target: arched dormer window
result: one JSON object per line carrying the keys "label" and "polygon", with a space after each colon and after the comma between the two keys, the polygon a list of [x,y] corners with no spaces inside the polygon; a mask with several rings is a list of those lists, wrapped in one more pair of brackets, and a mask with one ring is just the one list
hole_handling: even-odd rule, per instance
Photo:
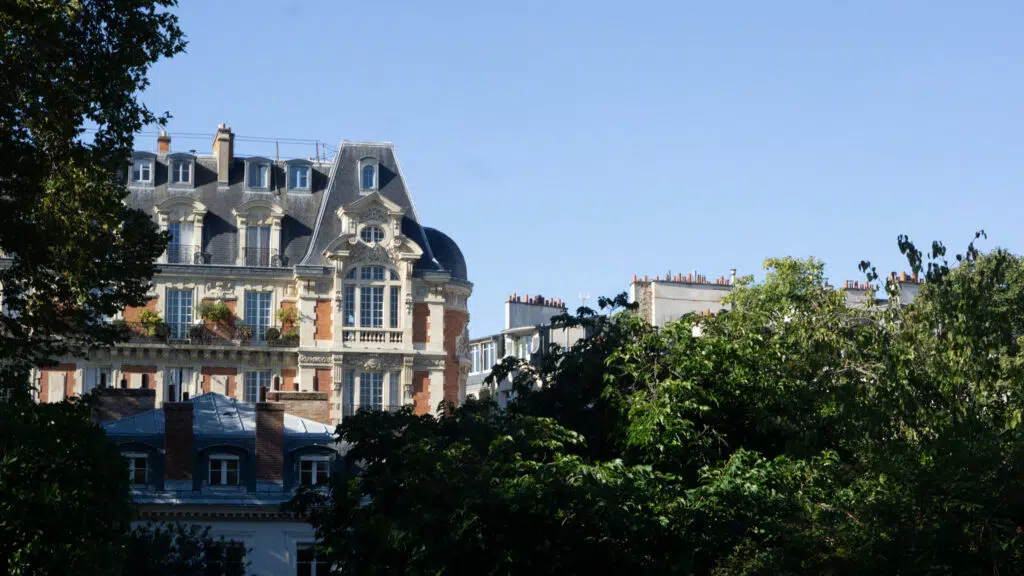
{"label": "arched dormer window", "polygon": [[238,229],[239,247],[238,264],[244,266],[264,267],[281,265],[280,252],[281,221],[284,215],[283,209],[276,203],[264,198],[255,198],[233,209]]}
{"label": "arched dormer window", "polygon": [[368,193],[378,189],[378,163],[376,159],[372,158],[363,158],[360,162],[360,189],[361,193]]}
{"label": "arched dormer window", "polygon": [[[345,274],[344,295],[343,326],[352,328],[381,329],[399,329],[400,323],[401,282],[397,271],[387,266],[379,265],[366,265],[350,268]],[[345,339],[355,339],[355,332],[346,332]]]}
{"label": "arched dormer window", "polygon": [[160,230],[168,231],[171,236],[166,255],[165,263],[174,264],[201,264],[205,262],[202,252],[204,219],[208,208],[201,202],[185,196],[174,196],[159,204],[156,208]]}

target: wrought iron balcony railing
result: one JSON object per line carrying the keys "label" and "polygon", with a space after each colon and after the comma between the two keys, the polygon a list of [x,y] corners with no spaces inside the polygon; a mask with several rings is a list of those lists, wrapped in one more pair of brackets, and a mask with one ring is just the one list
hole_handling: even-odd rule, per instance
{"label": "wrought iron balcony railing", "polygon": [[271,250],[268,248],[254,248],[248,247],[244,249],[243,265],[247,266],[256,267],[277,267],[281,266],[281,262],[278,250]]}
{"label": "wrought iron balcony railing", "polygon": [[204,260],[200,245],[170,244],[167,249],[167,262],[170,264],[203,264]]}
{"label": "wrought iron balcony railing", "polygon": [[284,331],[278,326],[251,326],[242,324],[192,323],[168,323],[164,322],[150,323],[117,321],[125,332],[126,339],[131,342],[150,342],[183,343],[197,345],[263,345],[275,347],[296,347],[299,343],[298,331],[291,327]]}

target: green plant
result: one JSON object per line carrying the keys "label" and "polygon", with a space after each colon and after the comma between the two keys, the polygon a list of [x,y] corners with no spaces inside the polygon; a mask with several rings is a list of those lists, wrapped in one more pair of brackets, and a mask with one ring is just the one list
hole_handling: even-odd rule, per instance
{"label": "green plant", "polygon": [[215,302],[206,301],[201,302],[197,307],[197,311],[200,317],[207,321],[213,322],[219,324],[225,324],[233,317],[233,313],[225,302],[219,300]]}
{"label": "green plant", "polygon": [[297,331],[293,329],[289,329],[280,334],[283,340],[291,345],[297,344],[299,340],[299,335]]}
{"label": "green plant", "polygon": [[206,336],[207,330],[205,326],[200,324],[196,324],[189,327],[189,339],[202,339]]}
{"label": "green plant", "polygon": [[162,320],[159,314],[153,311],[148,309],[143,309],[139,316],[139,322],[144,325],[151,326],[156,324],[162,321]]}
{"label": "green plant", "polygon": [[280,330],[274,327],[268,327],[265,332],[265,337],[267,341],[274,341],[278,340],[281,336]]}
{"label": "green plant", "polygon": [[166,339],[170,334],[170,328],[167,323],[161,320],[151,326],[150,330],[152,334],[149,334],[155,336],[161,339]]}
{"label": "green plant", "polygon": [[250,340],[253,335],[253,330],[251,326],[245,325],[240,325],[237,330],[237,335],[240,340],[245,341]]}
{"label": "green plant", "polygon": [[289,307],[281,308],[276,311],[275,314],[276,319],[283,325],[294,326],[298,321],[298,310],[294,305]]}

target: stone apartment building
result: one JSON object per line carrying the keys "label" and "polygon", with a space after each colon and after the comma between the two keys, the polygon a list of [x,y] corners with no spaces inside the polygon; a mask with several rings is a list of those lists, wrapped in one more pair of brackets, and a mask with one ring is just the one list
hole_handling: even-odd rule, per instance
{"label": "stone apartment building", "polygon": [[469,350],[468,355],[471,361],[466,388],[467,397],[486,398],[493,397],[503,409],[513,397],[511,380],[507,378],[492,385],[484,384],[493,366],[506,357],[515,357],[531,362],[535,361],[554,344],[566,348],[570,347],[585,335],[582,328],[570,328],[551,325],[553,317],[566,313],[567,308],[562,300],[546,298],[542,296],[520,296],[513,294],[505,300],[505,328],[500,332],[493,335],[472,338],[468,344]]}
{"label": "stone apartment building", "polygon": [[[698,273],[680,274],[668,274],[664,277],[633,277],[629,290],[629,301],[639,304],[637,313],[653,326],[662,326],[687,314],[714,314],[729,306],[722,301],[732,290],[736,283],[736,269],[731,269],[729,275],[711,279]],[[866,306],[870,304],[885,304],[887,301],[877,285],[872,287],[876,296],[872,300],[866,283],[858,281],[845,281],[842,289],[846,295],[847,304],[851,306]],[[905,304],[912,302],[923,280],[904,273],[892,278],[900,284],[900,303]]]}
{"label": "stone apartment building", "polygon": [[170,135],[160,135],[156,153],[135,152],[127,169],[129,204],[148,213],[171,237],[144,306],[126,309],[115,321],[130,339],[110,349],[91,350],[87,358],[66,358],[57,366],[33,374],[39,401],[55,401],[99,387],[155,390],[155,406],[210,392],[246,402],[256,402],[262,389],[282,393],[319,393],[325,405],[306,414],[325,414],[331,424],[362,407],[385,409],[411,403],[419,413],[433,412],[441,401],[459,403],[463,398],[471,359],[458,353],[468,333],[467,301],[472,292],[461,250],[446,234],[421,224],[392,144],[343,141],[333,160],[301,159],[282,160],[236,154],[234,133],[222,124],[213,139],[212,155],[172,152]]}

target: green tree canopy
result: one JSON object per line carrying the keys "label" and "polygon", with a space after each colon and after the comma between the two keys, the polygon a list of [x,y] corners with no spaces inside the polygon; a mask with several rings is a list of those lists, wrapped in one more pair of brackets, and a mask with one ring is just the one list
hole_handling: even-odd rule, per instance
{"label": "green tree canopy", "polygon": [[183,35],[169,9],[176,0],[7,0],[0,8],[0,60],[4,72],[0,76],[0,250],[6,257],[0,264],[4,312],[0,317],[0,354],[5,366],[22,370],[97,343],[112,343],[119,333],[101,319],[142,301],[154,269],[154,261],[167,243],[147,214],[126,206],[125,177],[133,146],[133,135],[146,125],[162,120],[140,103],[137,95],[148,83],[146,73],[159,58],[172,56],[184,49]]}
{"label": "green tree canopy", "polygon": [[[342,422],[338,435],[353,446],[346,457],[349,473],[339,474],[329,494],[305,493],[294,504],[316,525],[323,553],[343,568],[369,574],[539,573],[738,574],[1007,574],[1024,572],[1021,483],[1022,435],[1021,323],[1024,316],[1024,267],[1020,258],[999,248],[983,255],[972,246],[950,266],[940,243],[925,257],[901,237],[912,266],[928,278],[911,305],[902,306],[897,282],[885,282],[886,305],[850,307],[844,293],[826,285],[821,262],[788,258],[768,260],[763,284],[746,279],[728,297],[728,311],[712,317],[688,316],[657,330],[626,310],[624,297],[602,301],[610,315],[584,309],[559,321],[586,326],[591,335],[564,353],[556,348],[536,367],[508,360],[495,372],[514,376],[518,397],[505,412],[475,401],[440,417],[363,412]],[[862,264],[871,281],[879,280],[869,263]]]}

